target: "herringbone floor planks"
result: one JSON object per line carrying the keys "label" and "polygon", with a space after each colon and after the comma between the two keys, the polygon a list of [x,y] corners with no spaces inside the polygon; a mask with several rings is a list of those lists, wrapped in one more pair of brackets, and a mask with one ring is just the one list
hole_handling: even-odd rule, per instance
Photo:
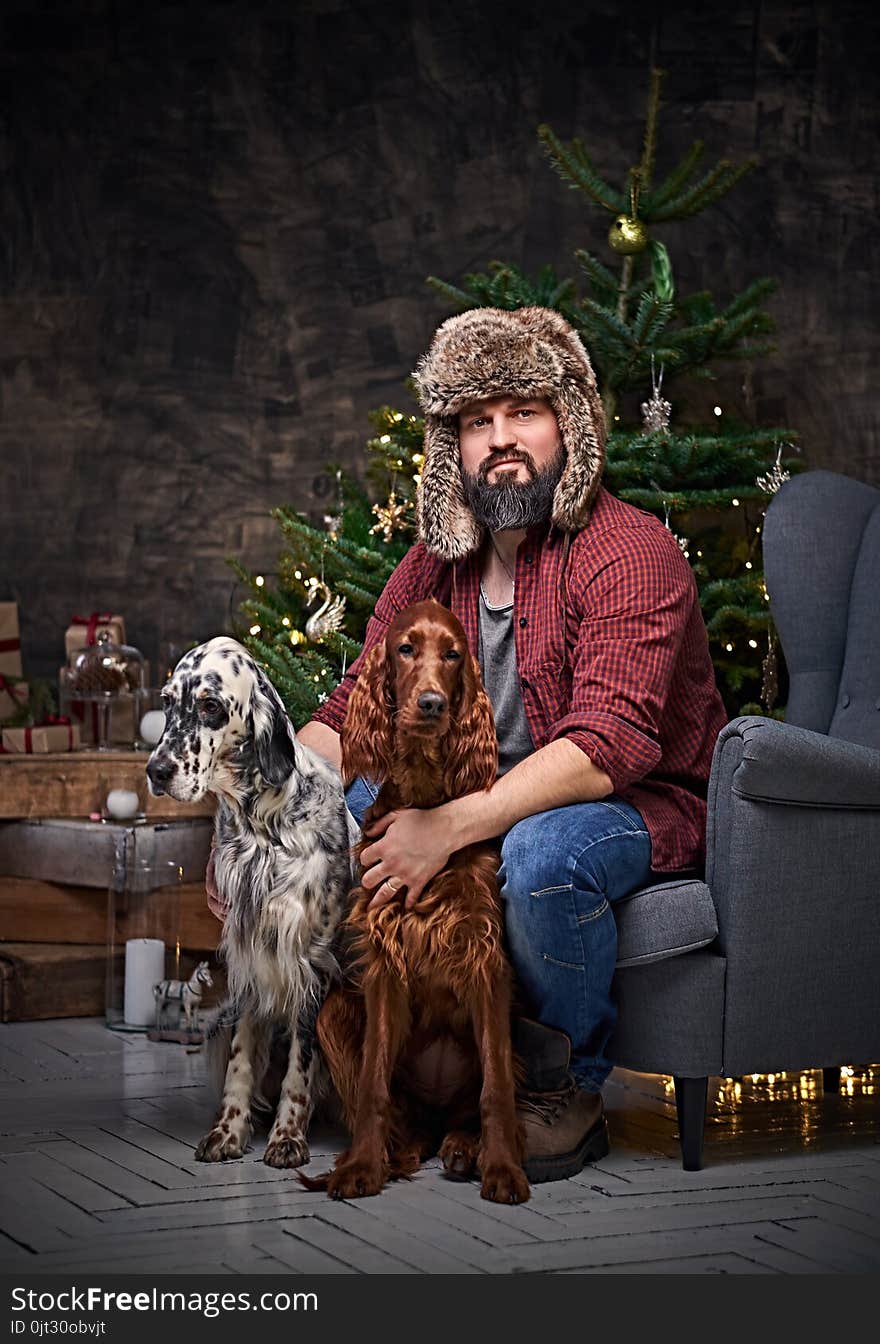
{"label": "herringbone floor planks", "polygon": [[[711,1081],[704,1170],[687,1174],[680,1167],[671,1079],[615,1071],[605,1090],[613,1148],[607,1159],[570,1180],[536,1187],[526,1207],[495,1206],[481,1199],[477,1185],[450,1183],[432,1161],[413,1181],[394,1184],[375,1199],[337,1203],[303,1189],[291,1174],[266,1167],[260,1159],[266,1133],[259,1133],[244,1160],[219,1167],[195,1163],[192,1151],[213,1117],[201,1054],[107,1031],[99,1020],[6,1024],[0,1032],[0,1271],[54,1273],[378,1274],[447,1273],[860,1274],[880,1271],[880,1067],[855,1067],[843,1079],[840,1095],[823,1095],[821,1073]],[[314,1126],[311,1171],[325,1171],[345,1139],[339,1130]]]}

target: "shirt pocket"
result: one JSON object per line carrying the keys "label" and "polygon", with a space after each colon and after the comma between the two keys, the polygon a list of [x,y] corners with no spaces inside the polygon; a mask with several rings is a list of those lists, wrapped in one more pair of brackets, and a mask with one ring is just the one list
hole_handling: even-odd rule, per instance
{"label": "shirt pocket", "polygon": [[520,675],[520,688],[531,734],[536,748],[545,745],[550,733],[557,722],[569,713],[571,701],[571,674],[569,668],[556,661],[547,661],[530,666]]}

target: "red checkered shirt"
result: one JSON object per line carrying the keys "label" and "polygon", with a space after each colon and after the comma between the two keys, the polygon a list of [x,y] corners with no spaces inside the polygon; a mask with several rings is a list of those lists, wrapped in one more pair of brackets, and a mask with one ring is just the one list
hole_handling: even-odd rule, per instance
{"label": "red checkered shirt", "polygon": [[[572,539],[563,585],[559,583],[564,537],[557,529],[544,525],[530,529],[517,551],[513,618],[521,693],[530,732],[536,748],[566,736],[609,776],[616,794],[640,810],[651,838],[653,871],[668,872],[702,868],[705,858],[706,795],[714,744],[728,717],[716,683],[694,575],[674,536],[655,516],[623,502],[600,487],[588,525]],[[367,627],[363,652],[313,718],[341,732],[347,701],[365,653],[383,638],[392,618],[410,604],[432,596],[452,609],[461,621],[472,649],[478,648],[479,555],[475,552],[454,565],[436,559],[419,543],[406,554],[386,584]]]}

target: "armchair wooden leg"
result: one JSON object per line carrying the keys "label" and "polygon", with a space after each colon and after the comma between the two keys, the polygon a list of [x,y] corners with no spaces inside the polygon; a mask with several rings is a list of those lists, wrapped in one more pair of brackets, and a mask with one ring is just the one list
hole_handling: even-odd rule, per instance
{"label": "armchair wooden leg", "polygon": [[840,1069],[838,1065],[834,1067],[826,1067],[822,1069],[823,1077],[823,1089],[825,1094],[835,1094],[839,1093],[840,1087]]}
{"label": "armchair wooden leg", "polygon": [[695,1171],[702,1169],[703,1140],[706,1106],[708,1078],[683,1078],[675,1077],[674,1081],[683,1170]]}

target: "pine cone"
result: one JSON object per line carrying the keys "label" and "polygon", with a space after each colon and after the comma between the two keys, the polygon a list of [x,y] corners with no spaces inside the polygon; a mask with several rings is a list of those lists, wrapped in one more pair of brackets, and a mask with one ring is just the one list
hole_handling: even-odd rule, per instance
{"label": "pine cone", "polygon": [[94,659],[76,667],[70,672],[69,687],[74,694],[85,695],[108,693],[118,693],[127,689],[127,682],[125,666],[114,663],[107,665]]}

